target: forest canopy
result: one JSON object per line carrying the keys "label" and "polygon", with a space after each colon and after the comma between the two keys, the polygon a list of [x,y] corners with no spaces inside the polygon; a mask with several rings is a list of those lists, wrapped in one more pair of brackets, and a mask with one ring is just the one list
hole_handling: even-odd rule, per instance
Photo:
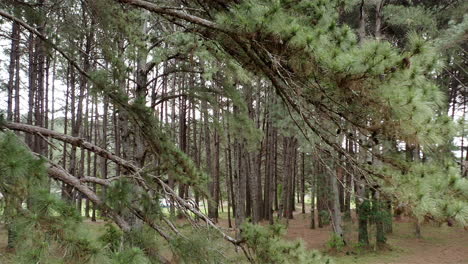
{"label": "forest canopy", "polygon": [[311,229],[330,226],[329,248],[339,251],[356,243],[361,248],[386,250],[395,220],[404,217],[413,223],[416,236],[424,236],[421,227],[427,223],[468,228],[468,196],[466,132],[468,5],[465,1],[341,0],[201,0],[197,1],[119,0],[7,0],[0,2],[0,45],[5,48],[0,57],[0,213],[13,263],[332,263],[328,255],[311,250],[301,241],[289,241],[284,234],[294,218],[307,217]]}

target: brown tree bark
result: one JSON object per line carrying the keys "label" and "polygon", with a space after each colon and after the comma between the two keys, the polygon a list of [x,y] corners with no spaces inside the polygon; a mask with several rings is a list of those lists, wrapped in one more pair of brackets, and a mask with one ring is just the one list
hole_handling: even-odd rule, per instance
{"label": "brown tree bark", "polygon": [[[266,154],[265,168],[264,187],[264,213],[265,219],[268,219],[269,223],[273,225],[273,204],[275,200],[275,183],[274,179],[275,173],[275,130],[273,126],[270,114],[268,111],[265,113],[266,125],[265,150]],[[268,103],[271,104],[271,102]]]}
{"label": "brown tree bark", "polygon": [[305,206],[305,153],[302,152],[301,155],[301,191],[301,195],[302,211],[301,209],[302,214],[304,214],[306,213]]}
{"label": "brown tree bark", "polygon": [[316,207],[317,181],[317,169],[315,165],[314,168],[314,174],[312,175],[311,182],[311,208],[310,210],[311,214],[310,218],[311,217],[310,227],[311,229],[315,229],[316,227],[315,214],[316,216]]}
{"label": "brown tree bark", "polygon": [[[14,79],[20,75],[14,71],[18,69],[16,67],[19,62],[17,60],[19,57],[19,53],[20,27],[17,22],[13,22],[12,25],[11,38],[10,55],[10,59],[8,68],[8,72],[9,78],[8,76],[7,91],[7,120],[12,122],[14,113],[13,112],[13,102],[14,92],[16,85],[19,81]],[[19,98],[18,92],[15,96]]]}

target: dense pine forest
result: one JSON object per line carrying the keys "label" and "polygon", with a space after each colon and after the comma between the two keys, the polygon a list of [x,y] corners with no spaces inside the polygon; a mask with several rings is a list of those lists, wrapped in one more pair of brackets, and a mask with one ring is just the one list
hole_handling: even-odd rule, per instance
{"label": "dense pine forest", "polygon": [[0,263],[49,264],[258,263],[293,264],[376,263],[468,263],[468,125],[466,118],[468,99],[468,1],[455,0],[44,0],[1,0],[0,13]]}

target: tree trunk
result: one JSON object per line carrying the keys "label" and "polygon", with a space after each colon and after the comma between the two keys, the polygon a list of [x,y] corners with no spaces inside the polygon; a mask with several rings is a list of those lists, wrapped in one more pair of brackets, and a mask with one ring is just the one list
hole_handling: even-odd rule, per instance
{"label": "tree trunk", "polygon": [[266,117],[267,118],[266,131],[265,145],[266,151],[265,174],[264,185],[264,214],[266,219],[268,219],[269,223],[273,225],[273,203],[275,200],[275,195],[274,188],[275,183],[274,179],[275,167],[275,151],[274,130],[269,112]]}
{"label": "tree trunk", "polygon": [[374,191],[373,200],[373,207],[374,213],[372,214],[376,217],[375,221],[376,229],[376,247],[380,249],[384,247],[386,243],[386,240],[384,228],[384,216],[383,211],[386,210],[382,207],[382,203],[380,200],[380,192],[378,189]]}
{"label": "tree trunk", "polygon": [[311,214],[311,222],[310,227],[311,229],[315,229],[316,227],[316,223],[315,219],[316,209],[315,211],[316,206],[317,182],[317,168],[315,168],[314,175],[310,175],[312,176],[311,181],[311,206],[310,210]]}
{"label": "tree trunk", "polygon": [[375,37],[378,41],[379,40],[382,38],[382,31],[381,33],[382,27],[382,21],[383,15],[382,13],[385,2],[385,0],[378,0],[377,2],[376,0],[376,5],[375,24]]}
{"label": "tree trunk", "polygon": [[[12,122],[14,113],[13,112],[13,97],[14,97],[13,93],[19,80],[14,79],[19,75],[14,73],[17,68],[16,65],[18,64],[17,60],[19,56],[19,49],[20,29],[20,25],[16,22],[12,22],[11,42],[10,55],[10,60],[8,68],[8,74],[9,76],[7,86],[7,120]],[[19,93],[15,96],[19,97]]]}
{"label": "tree trunk", "polygon": [[338,177],[339,165],[336,168],[336,174],[332,173],[329,173],[332,190],[332,210],[331,215],[333,227],[333,230],[336,235],[342,239],[344,239],[343,232],[342,218],[340,206],[340,200],[338,184],[337,177]]}
{"label": "tree trunk", "polygon": [[306,213],[305,206],[305,154],[303,151],[301,154],[301,166],[302,164],[301,173],[301,196],[302,210],[302,214],[304,214]]}
{"label": "tree trunk", "polygon": [[[16,122],[20,122],[21,121],[20,110],[20,67],[21,63],[20,62],[20,58],[21,54],[20,49],[21,29],[19,25],[18,24],[16,35],[14,38],[15,41],[17,41],[17,45],[15,45],[15,51],[14,49],[15,57],[15,78],[14,87],[15,91],[14,102],[14,116],[13,120]],[[13,22],[16,23],[18,22]]]}
{"label": "tree trunk", "polygon": [[[219,130],[215,124],[213,136],[214,144],[214,156],[213,161],[214,159],[214,164],[212,173],[213,179],[212,194],[214,202],[213,207],[213,215],[216,223],[218,222],[219,212],[218,213],[220,201],[220,139]],[[216,104],[213,110],[214,112],[214,120],[217,124],[219,121],[219,106]]]}
{"label": "tree trunk", "polygon": [[[103,106],[102,125],[101,146],[102,149],[107,150],[107,146],[108,142],[107,143],[108,125],[108,118],[109,98],[107,97],[104,98]],[[100,160],[100,172],[102,179],[107,179],[108,170],[107,159],[106,157],[101,157]],[[106,189],[107,188],[103,187],[102,194],[103,197],[106,197]]]}
{"label": "tree trunk", "polygon": [[356,188],[355,186],[356,192],[356,202],[357,208],[356,206],[358,217],[358,241],[361,246],[369,246],[368,227],[368,220],[370,212],[370,204],[369,204],[367,192],[363,178],[359,181],[355,180]]}

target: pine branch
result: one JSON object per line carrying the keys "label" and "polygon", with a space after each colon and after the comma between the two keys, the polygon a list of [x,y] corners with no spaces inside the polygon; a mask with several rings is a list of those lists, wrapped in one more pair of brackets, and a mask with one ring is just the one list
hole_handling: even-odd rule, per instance
{"label": "pine branch", "polygon": [[[41,134],[46,137],[50,137],[90,151],[100,156],[110,160],[121,166],[136,175],[137,183],[146,190],[150,189],[138,173],[142,170],[140,168],[110,152],[80,138],[66,135],[52,130],[35,126],[17,123],[9,122],[1,125],[6,128],[13,130],[20,131],[32,134]],[[176,201],[180,208],[191,212],[204,221],[211,227],[218,231],[223,237],[225,239],[233,244],[243,248],[242,241],[237,240],[223,232],[213,221],[184,199],[180,197],[177,193],[158,176],[150,175],[166,194]],[[84,191],[86,196],[89,192],[89,188],[81,183],[79,179],[68,174],[63,174],[59,169],[55,169],[53,175],[67,183],[75,187],[79,192]]]}
{"label": "pine branch", "polygon": [[95,177],[87,176],[85,176],[80,178],[80,181],[83,183],[87,182],[88,183],[96,183],[105,186],[110,186],[112,182],[113,181],[118,180],[124,178],[123,176],[118,176],[104,179]]}
{"label": "pine branch", "polygon": [[213,22],[181,11],[174,9],[175,8],[162,7],[150,2],[141,0],[115,0],[118,2],[142,8],[152,12],[157,13],[162,15],[166,15],[199,25],[226,33],[232,33]]}
{"label": "pine branch", "polygon": [[114,154],[81,138],[71,136],[67,135],[51,130],[44,128],[31,125],[24,124],[11,122],[5,123],[0,125],[9,129],[12,130],[20,131],[32,134],[41,134],[42,136],[49,137],[71,144],[73,146],[82,148],[90,151],[102,157],[110,160],[131,172],[136,172],[140,169],[134,165],[130,162],[121,158]]}
{"label": "pine branch", "polygon": [[117,225],[125,232],[130,231],[131,227],[120,215],[108,207],[87,185],[81,183],[79,179],[71,175],[60,166],[49,161],[48,173],[50,177],[65,183],[76,188],[79,192],[83,194],[91,201],[99,207],[108,215],[112,218]]}

